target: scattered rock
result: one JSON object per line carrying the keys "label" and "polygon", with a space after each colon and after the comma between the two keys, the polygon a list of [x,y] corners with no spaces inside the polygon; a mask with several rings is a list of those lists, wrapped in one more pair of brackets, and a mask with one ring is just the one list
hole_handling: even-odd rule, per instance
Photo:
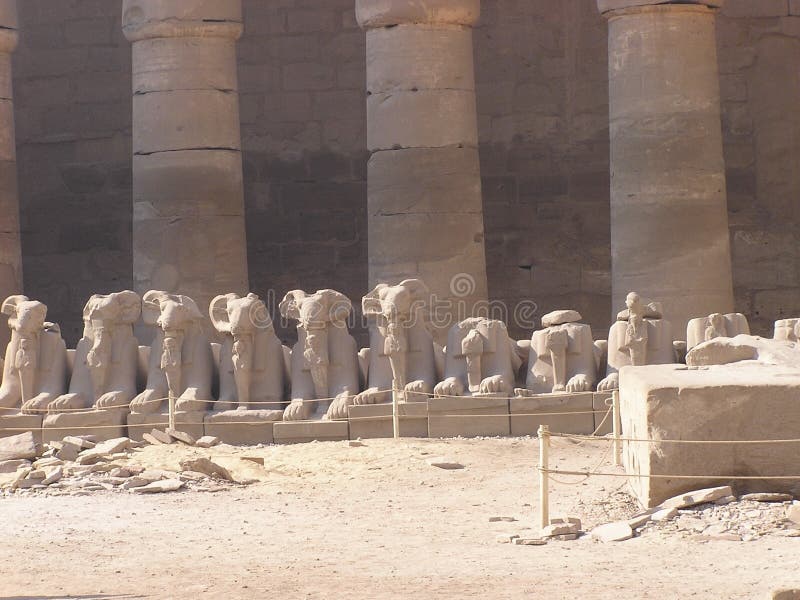
{"label": "scattered rock", "polygon": [[176,440],[184,443],[191,446],[194,446],[197,440],[191,435],[185,432],[179,430],[167,428],[166,432],[170,437]]}
{"label": "scattered rock", "polygon": [[542,546],[547,544],[547,540],[539,538],[522,538],[518,537],[513,540],[514,545],[538,546]]}
{"label": "scattered rock", "polygon": [[635,530],[650,522],[653,513],[658,511],[655,509],[649,509],[642,513],[636,515],[628,519],[627,522],[630,527]]}
{"label": "scattered rock", "polygon": [[146,469],[139,473],[138,476],[151,482],[156,481],[163,479],[170,479],[175,477],[176,473],[171,471],[167,471],[158,469]]}
{"label": "scattered rock", "polygon": [[800,504],[792,504],[787,511],[786,515],[787,519],[796,524],[800,525]]}
{"label": "scattered rock", "polygon": [[492,516],[494,517],[489,517],[489,522],[515,522],[518,520],[517,519],[513,517],[499,516]]}
{"label": "scattered rock", "polygon": [[132,476],[119,486],[120,488],[126,490],[146,486],[154,481],[138,476]]}
{"label": "scattered rock", "polygon": [[513,543],[514,540],[521,536],[514,534],[501,534],[496,537],[496,543]]}
{"label": "scattered rock", "polygon": [[131,477],[132,473],[126,468],[122,467],[116,467],[109,471],[109,476],[117,478],[127,478]]}
{"label": "scattered rock", "polygon": [[749,493],[751,494],[746,494],[740,497],[740,501],[751,501],[771,503],[776,502],[785,502],[793,500],[793,495],[782,493]]}
{"label": "scattered rock", "polygon": [[78,457],[81,451],[81,447],[74,444],[65,442],[63,443],[61,449],[55,454],[58,458],[66,462],[70,462],[75,461]]}
{"label": "scattered rock", "polygon": [[458,470],[466,467],[462,464],[457,462],[444,459],[440,458],[428,459],[428,464],[431,466],[446,470]]}
{"label": "scattered rock", "polygon": [[61,466],[57,466],[50,471],[42,482],[42,484],[47,486],[60,481],[63,475],[63,470]]}
{"label": "scattered rock", "polygon": [[20,467],[30,467],[31,465],[30,461],[25,459],[16,459],[10,460],[0,461],[0,474],[13,473]]}
{"label": "scattered rock", "polygon": [[75,445],[81,449],[90,449],[96,446],[95,442],[84,437],[78,436],[67,436],[63,438],[63,443]]}
{"label": "scattered rock", "polygon": [[148,433],[144,433],[142,436],[143,440],[148,443],[152,445],[161,445],[163,444],[160,440]]}
{"label": "scattered rock", "polygon": [[551,524],[543,528],[541,532],[542,537],[551,537],[575,534],[579,533],[581,529],[581,524],[579,519],[571,519],[569,520],[551,520]]}
{"label": "scattered rock", "polygon": [[610,523],[596,527],[591,532],[591,536],[603,542],[608,542],[623,541],[633,537],[633,531],[629,524],[623,521]]}
{"label": "scattered rock", "polygon": [[573,533],[569,534],[565,534],[552,536],[550,539],[561,541],[572,541],[578,539],[580,533]]}
{"label": "scattered rock", "polygon": [[198,439],[195,444],[198,447],[205,448],[209,448],[218,445],[220,442],[220,438],[213,436],[203,436]]}
{"label": "scattered rock", "polygon": [[654,512],[650,515],[650,519],[655,522],[668,521],[674,519],[678,514],[678,508],[663,508]]}
{"label": "scattered rock", "polygon": [[43,480],[47,477],[47,473],[43,470],[39,469],[34,469],[36,470],[31,470],[27,476],[27,479],[36,480]]}
{"label": "scattered rock", "polygon": [[93,450],[100,453],[110,455],[119,453],[130,448],[131,444],[131,440],[127,437],[121,437],[104,441],[95,445]]}
{"label": "scattered rock", "polygon": [[729,496],[725,496],[714,501],[715,506],[716,505],[726,505],[737,501],[737,500],[736,496],[731,495]]}
{"label": "scattered rock", "polygon": [[245,460],[248,461],[264,466],[264,462],[265,462],[263,457],[241,456],[241,460]]}
{"label": "scattered rock", "polygon": [[50,457],[40,458],[33,463],[34,468],[40,468],[52,466],[56,466],[63,465],[64,461],[55,457]]}
{"label": "scattered rock", "polygon": [[171,444],[174,442],[173,438],[165,431],[158,429],[154,429],[150,431],[150,436],[155,439],[158,443],[166,445]]}
{"label": "scattered rock", "polygon": [[150,483],[141,487],[132,488],[134,492],[144,494],[176,491],[184,486],[184,483],[178,479],[167,479]]}
{"label": "scattered rock", "polygon": [[709,503],[721,498],[734,495],[731,486],[720,486],[722,487],[708,488],[694,491],[671,498],[661,503],[660,508],[675,508],[679,509],[688,508],[700,504]]}
{"label": "scattered rock", "polygon": [[20,459],[34,459],[37,455],[37,450],[35,440],[32,432],[28,431],[18,435],[0,438],[0,461]]}
{"label": "scattered rock", "polygon": [[364,447],[365,445],[364,443],[359,440],[351,440],[353,441],[349,441],[349,447]]}
{"label": "scattered rock", "polygon": [[192,471],[202,473],[210,477],[229,481],[233,481],[233,478],[228,470],[207,458],[202,457],[187,459],[180,461],[181,471]]}
{"label": "scattered rock", "polygon": [[179,478],[183,481],[190,481],[195,482],[207,479],[209,477],[203,473],[198,472],[194,471],[184,471],[179,474]]}

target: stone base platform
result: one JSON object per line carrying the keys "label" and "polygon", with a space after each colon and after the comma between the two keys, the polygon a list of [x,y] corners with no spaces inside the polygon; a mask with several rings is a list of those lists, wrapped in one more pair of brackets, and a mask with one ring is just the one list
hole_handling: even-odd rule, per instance
{"label": "stone base platform", "polygon": [[[373,405],[349,406],[349,423],[350,439],[393,438],[393,430],[392,404],[373,404]],[[400,419],[400,436],[405,437],[415,437],[424,438],[428,437],[428,407],[427,402],[410,402],[398,404]]]}
{"label": "stone base platform", "polygon": [[218,437],[224,443],[235,445],[246,445],[269,444],[273,443],[273,427],[275,422],[281,420],[283,416],[283,410],[226,410],[206,413],[204,424],[205,435]]}
{"label": "stone base platform", "polygon": [[[665,365],[622,368],[620,376],[620,392],[622,432],[624,438],[654,440],[653,443],[623,442],[623,459],[627,473],[638,475],[678,475],[674,478],[631,477],[630,486],[643,506],[652,507],[670,497],[696,489],[726,485],[732,485],[736,493],[753,492],[787,492],[796,496],[800,494],[800,480],[737,480],[735,476],[800,476],[796,458],[800,452],[800,443],[740,444],[691,444],[659,443],[658,440],[772,440],[800,438],[800,369],[746,362],[690,369],[680,365]],[[704,476],[709,478],[683,479],[681,475]],[[718,476],[732,476],[722,480]]]}
{"label": "stone base platform", "polygon": [[593,392],[593,411],[604,411],[602,412],[595,412],[594,417],[594,430],[597,436],[603,436],[613,432],[613,412],[609,412],[607,418],[605,412],[612,410],[612,392]]}
{"label": "stone base platform", "polygon": [[437,398],[433,397],[428,400],[428,432],[430,438],[495,436],[510,436],[509,401],[506,397],[498,397],[494,395],[480,396],[448,397]]}
{"label": "stone base platform", "polygon": [[5,411],[0,411],[0,438],[8,437],[20,434],[26,431],[32,431],[37,446],[41,447],[43,441],[42,436],[41,429],[43,417],[39,415],[13,414],[9,414]]}
{"label": "stone base platform", "polygon": [[[548,425],[551,432],[590,435],[594,430],[594,416],[592,412],[593,392],[584,393],[540,394],[534,396],[514,398],[510,400],[511,436],[537,435],[540,425]],[[569,414],[548,416],[544,414],[540,416],[536,413],[574,413],[578,414]]]}
{"label": "stone base platform", "polygon": [[349,439],[349,428],[347,420],[338,420],[334,421],[291,421],[275,422],[273,428],[274,444],[289,444],[313,441],[341,441]]}
{"label": "stone base platform", "polygon": [[[168,413],[156,413],[146,414],[132,413],[127,416],[128,433],[128,437],[134,440],[141,441],[144,433],[148,433],[155,428],[164,430],[168,427],[169,417]],[[176,429],[188,433],[196,438],[204,436],[204,422],[205,412],[197,411],[179,411],[175,413]]]}
{"label": "stone base platform", "polygon": [[127,409],[123,410],[88,410],[46,415],[42,424],[42,437],[44,443],[61,440],[67,436],[93,435],[100,441],[127,436],[126,427]]}

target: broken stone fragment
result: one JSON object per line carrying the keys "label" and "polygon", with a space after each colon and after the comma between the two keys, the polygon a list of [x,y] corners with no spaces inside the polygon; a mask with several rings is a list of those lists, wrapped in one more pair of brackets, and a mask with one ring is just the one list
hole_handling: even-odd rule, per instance
{"label": "broken stone fragment", "polygon": [[752,501],[772,503],[773,502],[778,502],[776,503],[791,501],[793,500],[793,496],[785,493],[749,493],[740,497],[740,501]]}
{"label": "broken stone fragment", "polygon": [[501,516],[492,516],[494,517],[489,517],[489,522],[515,522],[518,520],[517,519],[513,517]]}
{"label": "broken stone fragment", "polygon": [[172,444],[174,440],[169,434],[164,431],[157,429],[153,429],[149,435],[156,440],[156,443],[165,444]]}
{"label": "broken stone fragment", "polygon": [[164,444],[160,440],[148,433],[144,433],[142,436],[143,440],[148,443],[152,445],[160,445]]}
{"label": "broken stone fragment", "polygon": [[195,446],[203,448],[209,448],[217,445],[220,443],[220,439],[215,436],[202,436],[196,441]]}
{"label": "broken stone fragment", "polygon": [[720,486],[722,487],[708,488],[694,491],[673,497],[661,503],[659,508],[670,508],[683,509],[705,503],[710,503],[721,498],[734,495],[730,486]]}
{"label": "broken stone fragment", "polygon": [[34,459],[37,455],[37,450],[35,440],[32,432],[28,431],[20,434],[3,438],[0,438],[0,461],[20,459]]}
{"label": "broken stone fragment", "polygon": [[49,471],[47,475],[43,481],[42,479],[42,484],[46,486],[53,484],[61,480],[63,474],[63,470],[61,466],[57,466]]}
{"label": "broken stone fragment", "polygon": [[180,466],[183,471],[192,471],[201,473],[213,478],[221,479],[233,482],[233,478],[228,470],[207,458],[201,457],[197,458],[187,459],[180,461]]}
{"label": "broken stone fragment", "polygon": [[0,474],[10,473],[14,473],[18,468],[23,467],[30,467],[31,465],[30,460],[20,459],[10,460],[0,461]]}
{"label": "broken stone fragment", "polygon": [[176,491],[184,486],[184,482],[177,479],[168,479],[153,482],[141,487],[132,488],[134,492],[144,494]]}
{"label": "broken stone fragment", "polygon": [[71,443],[64,442],[61,448],[57,453],[56,456],[60,459],[64,461],[71,462],[77,460],[78,456],[81,451],[81,447]]}
{"label": "broken stone fragment", "polygon": [[613,522],[594,528],[591,532],[591,536],[603,542],[608,542],[623,541],[633,537],[633,530],[627,522]]}
{"label": "broken stone fragment", "polygon": [[191,446],[195,445],[197,440],[191,435],[185,432],[179,430],[171,429],[167,429],[166,432],[170,437],[176,440],[184,443]]}
{"label": "broken stone fragment", "polygon": [[658,522],[671,520],[678,515],[678,509],[673,507],[674,508],[663,508],[652,513],[650,517],[652,521]]}
{"label": "broken stone fragment", "polygon": [[520,538],[518,537],[513,540],[514,545],[538,546],[547,545],[547,539],[535,538]]}
{"label": "broken stone fragment", "polygon": [[96,443],[83,437],[77,436],[67,436],[63,438],[63,443],[67,444],[72,444],[82,449],[90,449],[95,447]]}
{"label": "broken stone fragment", "polygon": [[431,466],[446,470],[457,470],[465,468],[463,464],[453,461],[448,460],[441,458],[436,458],[428,460],[428,464]]}

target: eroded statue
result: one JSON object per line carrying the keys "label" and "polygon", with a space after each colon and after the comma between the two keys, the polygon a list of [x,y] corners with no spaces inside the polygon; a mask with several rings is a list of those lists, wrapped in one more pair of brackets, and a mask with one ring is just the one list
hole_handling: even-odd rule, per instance
{"label": "eroded statue", "polygon": [[275,332],[267,307],[257,295],[252,293],[242,297],[234,293],[216,296],[210,303],[209,313],[212,324],[223,336],[219,360],[220,386],[219,397],[214,406],[215,410],[246,409],[278,409],[283,398],[285,383],[285,368],[283,347]]}
{"label": "eroded statue", "polygon": [[142,298],[142,316],[144,324],[157,327],[156,334],[151,346],[146,389],[134,398],[131,404],[131,412],[150,413],[160,412],[170,393],[176,400],[176,410],[187,411],[203,411],[207,409],[211,396],[213,357],[209,341],[202,328],[203,316],[194,301],[187,296],[171,294],[162,291],[150,290]]}
{"label": "eroded statue", "polygon": [[785,319],[775,320],[774,327],[773,339],[777,340],[796,341],[800,340],[800,318],[789,318]]}
{"label": "eroded statue", "polygon": [[727,337],[731,338],[741,334],[749,335],[750,331],[746,317],[740,313],[732,313],[726,314],[714,313],[706,317],[692,319],[687,323],[686,351],[690,350],[699,344],[720,337]]}
{"label": "eroded statue", "polygon": [[407,279],[396,285],[379,284],[368,294],[362,298],[363,313],[369,320],[370,345],[368,354],[367,389],[354,398],[354,404],[368,404],[389,402],[393,399],[390,391],[394,383],[405,392],[404,400],[410,402],[420,401],[424,402],[433,391],[436,380],[434,341],[426,324],[424,314],[430,293],[427,287],[420,279]]}
{"label": "eroded statue", "polygon": [[514,389],[515,375],[520,366],[520,359],[516,351],[514,342],[509,338],[505,324],[501,321],[482,318],[469,318],[452,326],[449,332],[446,349],[444,373],[445,378],[434,387],[434,395],[439,396],[470,396],[492,394],[502,394],[510,396]]}
{"label": "eroded statue", "polygon": [[141,297],[133,291],[124,291],[105,295],[96,294],[90,297],[83,309],[84,332],[76,347],[74,364],[68,393],[57,398],[49,404],[49,412],[53,413],[83,408],[110,409],[127,411],[130,403],[136,394],[136,383],[138,352],[138,342],[133,333],[133,325],[139,318],[141,311]]}
{"label": "eroded statue", "polygon": [[[287,293],[279,305],[282,317],[297,320],[298,340],[291,353],[291,401],[284,411],[284,421],[307,420],[323,414],[328,419],[346,418],[348,407],[359,390],[358,346],[347,330],[347,319],[352,309],[351,300],[337,291],[326,289],[308,295],[303,290],[294,290]],[[332,398],[321,402],[316,400]]]}
{"label": "eroded statue", "polygon": [[5,299],[0,308],[1,313],[8,316],[8,325],[11,330],[11,339],[6,350],[0,394],[0,408],[19,408],[26,413],[41,414],[53,400],[65,392],[67,372],[67,361],[66,346],[61,336],[58,325],[45,321],[48,306],[22,295],[14,295]]}
{"label": "eroded statue", "polygon": [[557,310],[542,316],[542,329],[536,331],[532,334],[525,389],[515,389],[516,395],[568,392],[583,392],[593,390],[597,379],[597,362],[595,356],[595,347],[590,326],[579,322],[582,317],[576,310]]}
{"label": "eroded statue", "polygon": [[633,292],[626,296],[626,308],[618,314],[617,320],[609,329],[607,367],[606,376],[597,386],[597,391],[609,391],[617,389],[619,385],[619,369],[629,365],[638,366],[660,364],[671,364],[675,362],[675,354],[670,323],[662,318],[660,306],[656,303],[645,304],[637,293]]}

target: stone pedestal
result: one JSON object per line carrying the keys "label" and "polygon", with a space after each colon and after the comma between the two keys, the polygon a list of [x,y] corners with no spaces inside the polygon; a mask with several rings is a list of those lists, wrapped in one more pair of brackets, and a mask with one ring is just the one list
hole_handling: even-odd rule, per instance
{"label": "stone pedestal", "polygon": [[3,412],[0,416],[0,438],[9,437],[30,431],[33,433],[37,446],[42,446],[42,434],[41,430],[43,417],[39,415],[11,414]]}
{"label": "stone pedestal", "polygon": [[141,294],[153,288],[191,296],[202,309],[217,293],[248,292],[236,51],[236,41],[243,31],[241,0],[123,0],[123,31],[132,44],[133,74],[133,258],[135,290]]}
{"label": "stone pedestal", "polygon": [[218,437],[222,442],[233,445],[246,445],[269,444],[273,443],[273,427],[275,422],[282,420],[283,410],[228,410],[207,413],[204,422],[205,435]]}
{"label": "stone pedestal", "polygon": [[603,436],[613,432],[613,421],[612,392],[594,392],[592,405],[594,411],[603,411],[594,413],[594,430],[598,436]]}
{"label": "stone pedestal", "polygon": [[275,444],[286,444],[301,443],[313,441],[341,441],[349,439],[349,429],[347,420],[339,420],[335,421],[297,421],[275,422],[273,430]]}
{"label": "stone pedestal", "polygon": [[456,315],[450,324],[470,315],[475,302],[487,300],[487,291],[473,59],[472,28],[480,14],[480,0],[439,0],[424,3],[413,0],[356,0],[356,17],[366,32],[367,74],[367,143],[371,155],[368,166],[369,285],[412,277],[424,280],[438,300],[454,302],[441,313]]}
{"label": "stone pedestal", "polygon": [[[551,432],[588,435],[594,431],[594,418],[592,412],[593,392],[583,393],[541,394],[528,397],[512,398],[509,404],[510,412],[511,436],[537,435],[539,425],[548,425]],[[546,413],[577,413],[569,414],[546,415]]]}
{"label": "stone pedestal", "polygon": [[[767,491],[800,494],[800,479],[736,479],[736,477],[792,476],[798,474],[796,457],[800,449],[800,443],[734,444],[675,444],[658,440],[797,440],[800,429],[800,369],[754,363],[737,363],[695,369],[674,365],[623,367],[620,376],[620,395],[623,438],[644,439],[652,442],[624,442],[623,461],[628,474],[662,476],[656,478],[630,477],[629,485],[644,507],[655,506],[667,498],[696,489],[732,484],[737,493]],[[686,479],[681,475],[704,476],[708,478]],[[718,476],[732,476],[722,480]]]}
{"label": "stone pedestal", "polygon": [[494,436],[508,436],[510,432],[509,409],[509,400],[505,397],[494,397],[490,395],[484,396],[430,398],[428,402],[429,422],[429,438]]}
{"label": "stone pedestal", "polygon": [[724,313],[733,311],[733,301],[725,174],[721,134],[719,86],[715,32],[715,1],[667,4],[637,0],[597,0],[608,21],[611,190],[612,307],[621,305],[630,290],[663,302],[664,316],[681,332],[690,318],[715,312]]}
{"label": "stone pedestal", "polygon": [[[17,0],[0,0],[0,300],[15,294],[21,294],[23,289],[18,192],[17,188],[17,175],[13,95],[12,90],[12,67],[11,54],[17,46],[18,36]],[[0,348],[5,348],[10,339],[10,332],[4,325],[0,330]]]}
{"label": "stone pedestal", "polygon": [[[153,428],[164,430],[168,428],[169,418],[168,413],[156,413],[144,414],[132,413],[127,416],[128,436],[134,440],[141,441],[144,433],[149,433]],[[204,435],[204,422],[205,412],[196,411],[175,412],[175,419],[176,429],[188,433],[197,439]]]}
{"label": "stone pedestal", "polygon": [[45,416],[42,425],[42,437],[44,443],[61,440],[67,436],[94,435],[98,441],[102,441],[127,436],[126,425],[128,414],[126,410],[87,410]]}
{"label": "stone pedestal", "polygon": [[[392,404],[374,404],[374,405],[349,406],[349,421],[350,439],[392,438],[394,433],[393,427]],[[411,402],[399,404],[400,426],[400,437],[417,437],[424,438],[428,437],[428,407],[427,402]]]}

